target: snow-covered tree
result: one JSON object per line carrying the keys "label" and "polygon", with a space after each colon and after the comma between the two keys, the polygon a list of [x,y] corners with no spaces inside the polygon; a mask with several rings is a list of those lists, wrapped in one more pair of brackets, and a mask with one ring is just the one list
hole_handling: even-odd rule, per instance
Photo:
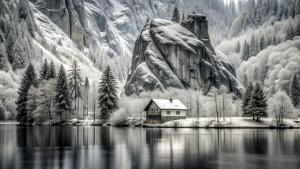
{"label": "snow-covered tree", "polygon": [[242,54],[242,61],[247,61],[249,58],[249,46],[246,40],[244,43]]}
{"label": "snow-covered tree", "polygon": [[240,53],[240,41],[238,41],[235,51],[236,53]]}
{"label": "snow-covered tree", "polygon": [[74,60],[71,66],[71,70],[70,68],[68,75],[69,80],[69,84],[71,95],[75,101],[75,109],[76,111],[77,98],[82,97],[81,93],[81,89],[83,81],[81,74],[81,70],[77,62],[75,61]]}
{"label": "snow-covered tree", "polygon": [[253,80],[254,82],[258,82],[259,78],[259,75],[257,67],[255,67],[253,75]]}
{"label": "snow-covered tree", "polygon": [[248,78],[246,74],[245,73],[243,80],[243,85],[246,89],[248,86]]}
{"label": "snow-covered tree", "polygon": [[294,106],[294,107],[298,107],[300,103],[300,88],[299,79],[298,79],[296,74],[295,73],[292,77],[290,85],[290,88],[289,95],[291,99]]}
{"label": "snow-covered tree", "polygon": [[251,94],[253,90],[254,86],[253,88],[253,85],[251,81],[250,84],[247,86],[246,91],[243,98],[242,108],[243,112],[243,116],[250,116],[253,114],[250,114],[250,112],[248,108],[249,103],[250,105]]}
{"label": "snow-covered tree", "polygon": [[247,108],[249,111],[249,113],[253,115],[253,119],[256,115],[256,121],[260,121],[258,120],[262,117],[266,117],[267,115],[267,100],[262,88],[261,87],[259,83],[257,83],[253,90],[252,89],[250,101],[247,107]]}
{"label": "snow-covered tree", "polygon": [[98,100],[99,107],[101,110],[101,119],[106,121],[107,120],[110,118],[110,114],[116,109],[118,108],[117,84],[115,77],[113,75],[112,71],[111,71],[109,66],[108,66],[101,77],[98,92],[99,95]]}
{"label": "snow-covered tree", "polygon": [[263,36],[261,36],[260,41],[260,50],[262,50],[266,48],[267,47],[266,44],[265,37]]}
{"label": "snow-covered tree", "polygon": [[268,108],[270,113],[268,114],[273,114],[276,120],[278,126],[279,125],[283,125],[283,119],[287,117],[292,117],[295,110],[291,100],[287,94],[283,91],[278,91],[269,99],[268,100]]}
{"label": "snow-covered tree", "polygon": [[89,106],[89,94],[90,86],[89,79],[86,77],[84,85],[84,109],[86,112],[86,114],[88,114]]}
{"label": "snow-covered tree", "polygon": [[61,116],[61,122],[63,119],[63,115],[64,113],[66,117],[67,110],[68,112],[71,108],[70,98],[69,93],[68,81],[65,69],[64,68],[62,64],[59,70],[57,77],[56,94],[55,99],[57,110],[57,114]]}
{"label": "snow-covered tree", "polygon": [[29,59],[28,52],[25,47],[26,47],[25,43],[23,38],[19,37],[14,44],[13,48],[12,49],[12,62],[11,62],[13,70],[21,69],[25,67]]}
{"label": "snow-covered tree", "polygon": [[179,23],[180,21],[180,17],[179,12],[177,7],[175,7],[173,12],[171,21]]}
{"label": "snow-covered tree", "polygon": [[4,45],[4,44],[1,43],[0,46],[0,70],[4,70],[5,71],[7,70],[7,66],[6,63],[7,65],[7,60],[6,49]]}
{"label": "snow-covered tree", "polygon": [[48,80],[52,78],[55,78],[56,76],[56,72],[55,68],[54,63],[52,60],[48,69],[47,68],[47,73],[45,79]]}
{"label": "snow-covered tree", "polygon": [[254,35],[253,33],[250,43],[250,58],[252,56],[256,56],[259,52],[258,45],[256,40],[254,36]]}
{"label": "snow-covered tree", "polygon": [[284,9],[284,5],[285,4],[281,3],[278,9],[277,14],[276,16],[278,21],[281,20],[284,14],[285,8]]}
{"label": "snow-covered tree", "polygon": [[28,91],[32,84],[34,87],[38,87],[38,82],[37,75],[34,68],[32,64],[29,64],[29,65],[26,70],[21,81],[18,93],[19,94],[18,98],[16,102],[17,108],[17,121],[18,121],[23,124],[29,122],[30,124],[31,118],[30,120],[28,116],[27,118],[27,111],[26,106]]}
{"label": "snow-covered tree", "polygon": [[41,81],[46,79],[46,77],[48,69],[48,63],[47,59],[44,59],[44,61],[41,68],[39,76],[39,78]]}

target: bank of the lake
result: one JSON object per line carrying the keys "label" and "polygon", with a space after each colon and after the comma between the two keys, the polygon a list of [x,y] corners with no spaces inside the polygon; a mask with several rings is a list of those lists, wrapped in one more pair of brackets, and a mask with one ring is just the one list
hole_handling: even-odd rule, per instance
{"label": "bank of the lake", "polygon": [[[146,119],[141,118],[129,117],[129,118],[117,121],[112,121],[104,123],[99,120],[92,120],[86,119],[84,120],[70,119],[62,123],[54,123],[47,122],[42,125],[63,126],[105,126],[128,127],[134,127],[157,128],[293,128],[300,129],[300,121],[293,119],[284,119],[283,121],[284,125],[278,126],[274,118],[262,118],[258,121],[253,120],[251,117],[227,117],[224,119],[220,118],[218,123],[216,118],[190,118],[178,120],[171,121],[162,123],[163,122],[148,122],[144,120]],[[0,120],[0,124],[18,124],[18,122],[11,121],[1,122]]]}

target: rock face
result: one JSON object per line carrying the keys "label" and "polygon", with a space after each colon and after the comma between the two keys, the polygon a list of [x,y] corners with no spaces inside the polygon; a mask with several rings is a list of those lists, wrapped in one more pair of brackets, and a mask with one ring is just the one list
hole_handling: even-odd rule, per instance
{"label": "rock face", "polygon": [[35,7],[46,15],[66,33],[77,45],[79,49],[83,49],[84,46],[86,42],[86,38],[85,34],[84,29],[87,25],[86,20],[86,13],[84,8],[84,4],[82,0],[30,0],[35,6]]}
{"label": "rock face", "polygon": [[182,21],[180,24],[165,20],[159,19],[155,19],[147,23],[136,41],[133,53],[131,72],[128,77],[127,82],[124,88],[124,93],[127,95],[138,94],[142,92],[158,89],[163,91],[169,88],[175,88],[184,89],[191,88],[197,90],[201,90],[205,93],[209,92],[212,86],[219,87],[222,85],[226,86],[229,92],[232,92],[241,97],[245,90],[243,86],[236,78],[235,70],[232,64],[225,55],[215,52],[210,42],[207,27],[207,21],[205,16],[198,14],[189,15],[187,19]]}

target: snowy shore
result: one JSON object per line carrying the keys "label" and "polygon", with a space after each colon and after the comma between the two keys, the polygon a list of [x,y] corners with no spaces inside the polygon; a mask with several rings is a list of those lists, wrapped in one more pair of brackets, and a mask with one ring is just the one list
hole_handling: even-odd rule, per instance
{"label": "snowy shore", "polygon": [[[85,119],[87,120],[81,120],[77,121],[77,119],[71,119],[61,124],[55,124],[58,126],[106,126],[127,127],[131,126],[133,127],[160,128],[295,128],[300,129],[300,121],[297,122],[293,119],[283,119],[284,126],[277,126],[275,119],[271,118],[261,118],[259,122],[255,121],[250,117],[234,117],[230,118],[228,117],[224,119],[222,118],[219,119],[219,122],[216,121],[216,118],[190,118],[178,120],[171,121],[163,123],[155,122],[147,122],[143,119],[130,117],[125,120],[116,122],[101,123],[101,121],[97,120],[96,121]],[[18,124],[18,122],[11,121],[7,122],[8,121],[0,121],[0,124]],[[50,123],[46,123],[43,125],[51,125]]]}

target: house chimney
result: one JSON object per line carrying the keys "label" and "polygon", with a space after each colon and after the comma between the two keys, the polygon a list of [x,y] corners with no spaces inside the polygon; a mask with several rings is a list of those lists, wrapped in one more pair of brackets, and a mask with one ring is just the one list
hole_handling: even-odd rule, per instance
{"label": "house chimney", "polygon": [[169,99],[171,103],[173,100],[173,99]]}

